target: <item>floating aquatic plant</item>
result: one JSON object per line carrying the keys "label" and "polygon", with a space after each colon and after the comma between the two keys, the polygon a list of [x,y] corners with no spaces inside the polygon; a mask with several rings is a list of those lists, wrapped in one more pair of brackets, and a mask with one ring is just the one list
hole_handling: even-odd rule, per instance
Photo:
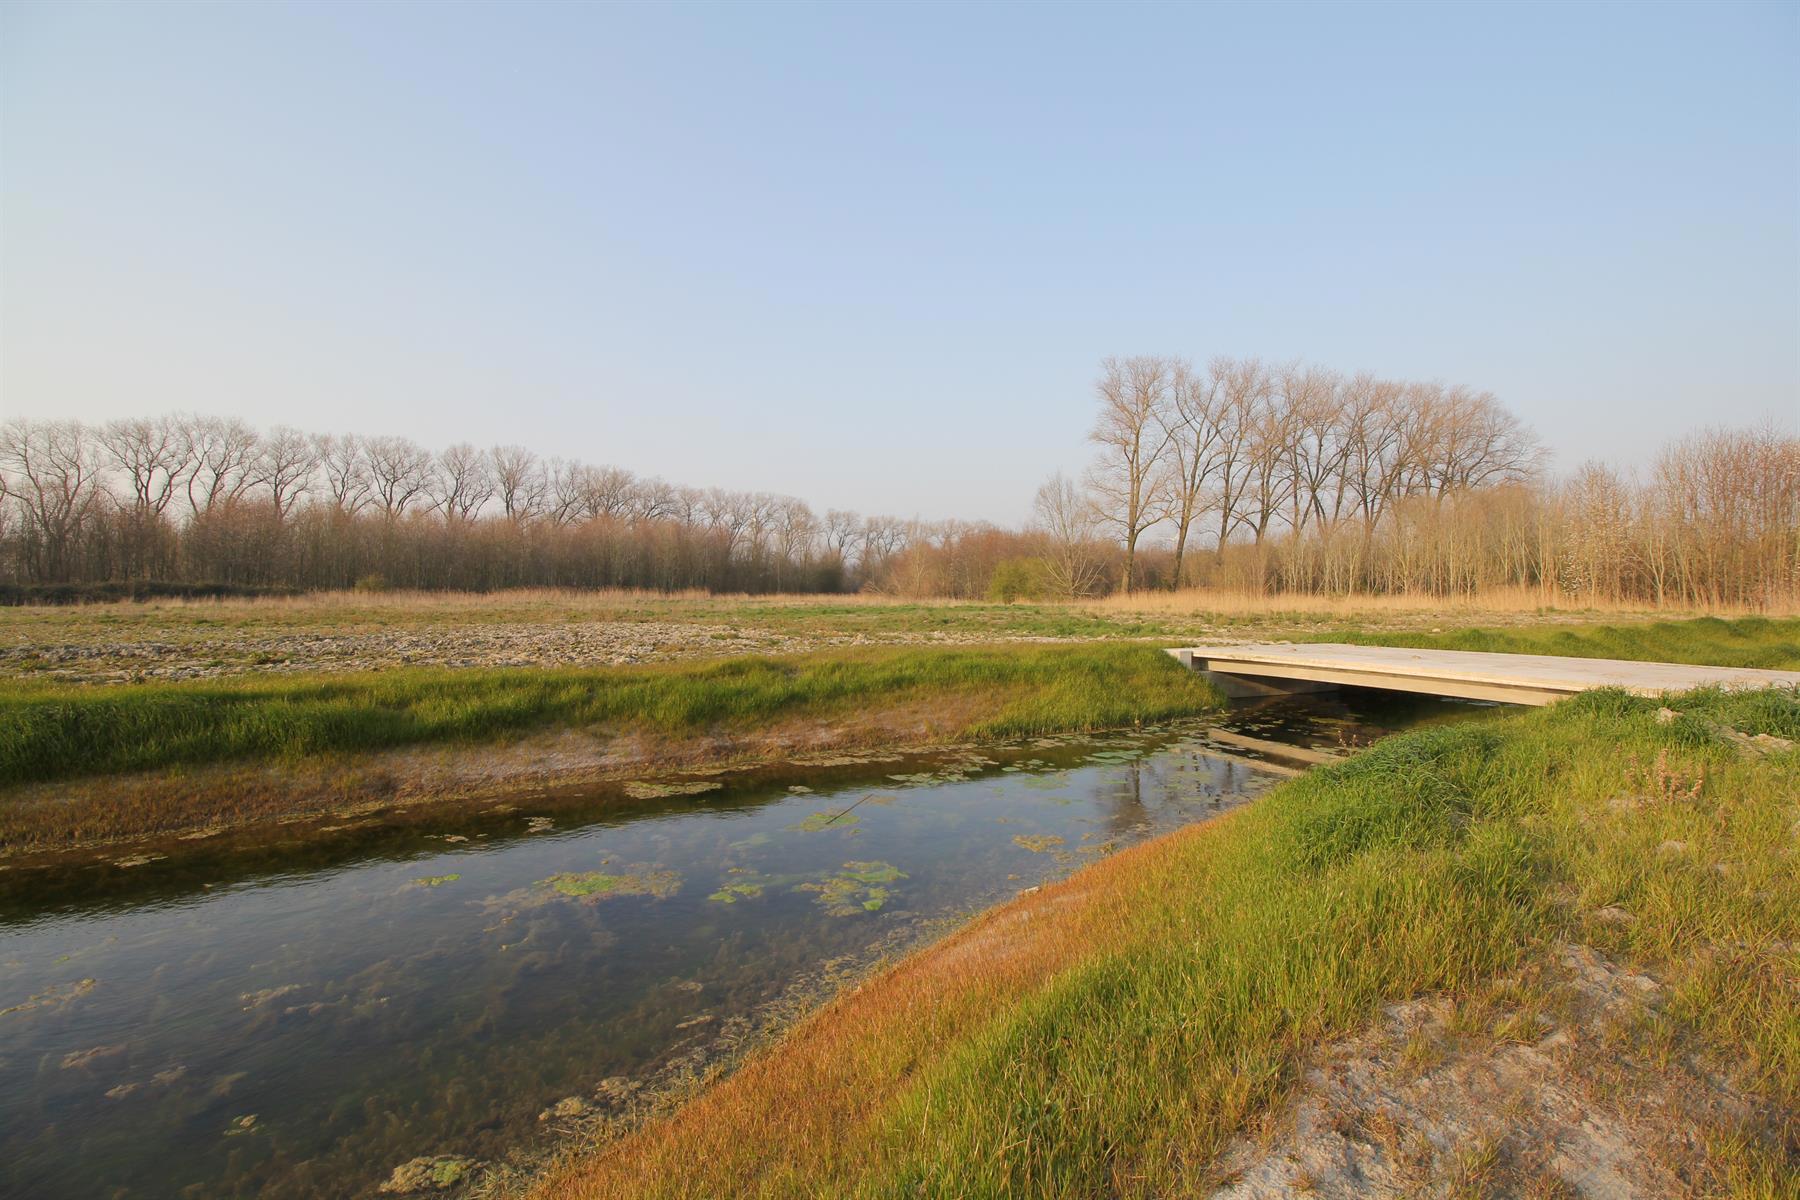
{"label": "floating aquatic plant", "polygon": [[883,861],[853,861],[844,863],[843,876],[868,884],[889,883],[909,877],[892,865]]}
{"label": "floating aquatic plant", "polygon": [[853,861],[845,863],[842,871],[823,879],[799,884],[796,890],[818,893],[818,903],[833,916],[850,916],[862,911],[879,911],[893,895],[889,888],[881,886],[908,877],[891,864],[880,861]]}
{"label": "floating aquatic plant", "polygon": [[539,881],[539,886],[548,888],[553,894],[578,899],[595,899],[609,896],[644,895],[665,898],[675,893],[680,887],[680,873],[670,870],[659,870],[644,867],[617,874],[596,871],[586,872],[563,872]]}
{"label": "floating aquatic plant", "polygon": [[857,825],[861,818],[855,814],[846,811],[837,813],[816,812],[799,822],[786,826],[789,830],[803,832],[818,832],[830,827],[847,827]]}
{"label": "floating aquatic plant", "polygon": [[622,789],[629,798],[643,800],[702,794],[722,789],[724,785],[718,781],[675,782],[634,781],[625,784]]}

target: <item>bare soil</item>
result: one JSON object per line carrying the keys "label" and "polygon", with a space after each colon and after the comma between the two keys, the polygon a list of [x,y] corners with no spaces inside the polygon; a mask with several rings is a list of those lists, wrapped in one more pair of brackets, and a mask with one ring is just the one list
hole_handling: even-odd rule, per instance
{"label": "bare soil", "polygon": [[1316,1052],[1294,1101],[1229,1147],[1218,1163],[1222,1181],[1212,1200],[1272,1200],[1276,1197],[1580,1197],[1601,1200],[1731,1194],[1709,1152],[1711,1140],[1748,1136],[1779,1145],[1793,1120],[1756,1095],[1745,1094],[1694,1055],[1673,1053],[1653,1033],[1666,991],[1660,980],[1622,969],[1584,945],[1563,945],[1553,960],[1463,1002],[1438,996],[1390,1006],[1374,1029]]}

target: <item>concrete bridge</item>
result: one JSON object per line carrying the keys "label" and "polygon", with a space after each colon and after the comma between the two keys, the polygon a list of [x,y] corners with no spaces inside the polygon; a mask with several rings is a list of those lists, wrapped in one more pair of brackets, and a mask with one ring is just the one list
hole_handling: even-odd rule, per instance
{"label": "concrete bridge", "polygon": [[1591,689],[1615,686],[1644,697],[1705,686],[1728,688],[1800,687],[1800,672],[1534,655],[1428,650],[1337,644],[1241,644],[1172,649],[1167,652],[1192,669],[1204,672],[1228,697],[1245,698],[1355,686],[1539,706]]}

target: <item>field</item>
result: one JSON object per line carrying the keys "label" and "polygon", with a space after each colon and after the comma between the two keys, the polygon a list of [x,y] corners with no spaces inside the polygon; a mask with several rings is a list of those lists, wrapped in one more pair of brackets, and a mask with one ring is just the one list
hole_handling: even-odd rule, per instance
{"label": "field", "polygon": [[13,853],[202,832],[279,819],[577,784],[622,781],[846,751],[916,748],[989,737],[1099,729],[1203,711],[1218,698],[1158,652],[1169,644],[1253,638],[1337,639],[1770,666],[1800,663],[1800,620],[1757,617],[1658,622],[1633,612],[1596,626],[1589,611],[1532,610],[1516,595],[1453,609],[1393,601],[1337,602],[1260,610],[1223,596],[1209,612],[1190,597],[1141,597],[1144,607],[904,603],[878,599],[705,597],[535,591],[484,596],[334,594],[296,599],[195,601],[0,609],[0,852]]}
{"label": "field", "polygon": [[485,667],[615,666],[750,654],[786,654],[869,645],[966,645],[1045,640],[1152,639],[1164,642],[1227,638],[1322,636],[1348,631],[1423,632],[1472,626],[1507,627],[1650,620],[1660,614],[1627,608],[1549,607],[1536,594],[1494,593],[1455,603],[1429,598],[1261,598],[1232,593],[1143,594],[1078,605],[915,602],[874,597],[796,596],[748,597],[536,590],[485,595],[410,593],[325,593],[292,599],[175,601],[57,607],[0,607],[0,678],[105,683],[387,669],[400,666]]}

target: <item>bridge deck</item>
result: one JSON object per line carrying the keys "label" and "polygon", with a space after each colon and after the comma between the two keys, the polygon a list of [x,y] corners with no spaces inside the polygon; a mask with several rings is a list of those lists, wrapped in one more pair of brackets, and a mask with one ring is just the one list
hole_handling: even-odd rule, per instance
{"label": "bridge deck", "polygon": [[1543,704],[1587,690],[1615,686],[1646,697],[1708,685],[1736,689],[1778,686],[1800,687],[1800,672],[1533,655],[1429,650],[1337,644],[1244,644],[1173,649],[1168,652],[1193,669],[1204,671],[1229,695],[1244,696],[1315,690],[1337,686],[1358,686],[1527,704]]}

